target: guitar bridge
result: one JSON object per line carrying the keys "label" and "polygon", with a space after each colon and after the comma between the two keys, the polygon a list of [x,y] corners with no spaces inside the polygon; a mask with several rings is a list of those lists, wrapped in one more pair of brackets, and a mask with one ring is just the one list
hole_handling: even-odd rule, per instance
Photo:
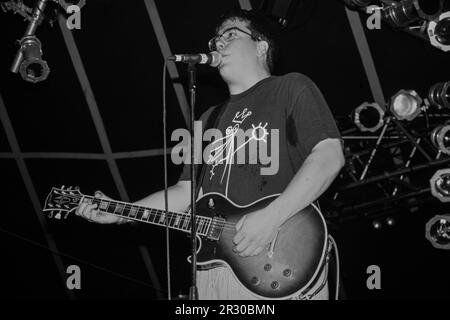
{"label": "guitar bridge", "polygon": [[218,241],[220,237],[223,230],[225,226],[226,221],[224,218],[220,217],[214,217],[211,222],[207,235],[207,239]]}

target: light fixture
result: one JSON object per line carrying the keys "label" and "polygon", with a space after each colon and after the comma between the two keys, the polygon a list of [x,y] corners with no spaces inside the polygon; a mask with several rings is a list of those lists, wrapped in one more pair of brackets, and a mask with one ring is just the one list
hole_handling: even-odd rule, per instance
{"label": "light fixture", "polygon": [[24,4],[22,0],[0,0],[0,6],[5,12],[10,10],[21,15],[28,23],[23,37],[18,41],[19,47],[16,54],[10,69],[14,73],[20,73],[24,80],[34,83],[42,81],[48,77],[50,70],[46,61],[42,60],[42,44],[36,36],[36,31],[38,27],[46,18],[44,12],[49,2],[57,2],[67,13],[70,6],[76,6],[80,9],[85,5],[86,1],[82,0],[77,1],[73,0],[41,0],[33,1],[35,7],[31,8]]}
{"label": "light fixture", "polygon": [[384,125],[384,117],[385,111],[376,103],[369,103],[365,102],[355,109],[354,112],[353,119],[356,126],[363,132],[375,132],[379,129]]}
{"label": "light fixture", "polygon": [[433,20],[439,16],[443,9],[443,0],[401,0],[384,7],[381,11],[381,18],[396,28],[403,28],[418,20]]}
{"label": "light fixture", "polygon": [[404,90],[402,89],[394,95],[391,99],[390,106],[390,110],[393,115],[399,120],[405,120],[410,121],[417,117],[417,115],[421,112],[421,108],[422,100],[415,90]]}
{"label": "light fixture", "polygon": [[444,169],[437,170],[433,176],[430,180],[431,194],[442,202],[450,202],[450,168]]}
{"label": "light fixture", "polygon": [[437,215],[432,218],[427,222],[426,227],[426,237],[431,243],[435,248],[442,249],[450,250],[450,215],[446,214],[444,215]]}
{"label": "light fixture", "polygon": [[386,224],[390,227],[393,227],[395,225],[395,221],[392,217],[388,217],[386,220]]}
{"label": "light fixture", "polygon": [[428,94],[428,99],[431,105],[438,107],[440,109],[445,108],[450,109],[450,81],[446,82],[444,82],[438,83],[431,87]]}
{"label": "light fixture", "polygon": [[444,51],[450,51],[450,11],[440,14],[438,19],[429,22],[428,27],[428,35],[430,39],[431,44],[436,47]]}
{"label": "light fixture", "polygon": [[382,225],[380,221],[376,220],[375,219],[372,223],[372,227],[376,230],[380,230],[382,227]]}
{"label": "light fixture", "polygon": [[433,145],[440,151],[445,154],[450,155],[450,124],[445,124],[447,125],[442,125],[438,126],[431,132],[430,139]]}
{"label": "light fixture", "polygon": [[24,80],[34,83],[42,81],[46,79],[50,71],[46,61],[42,60],[42,54],[41,43],[36,36],[27,36],[21,39],[19,52],[22,58],[18,67],[21,75]]}

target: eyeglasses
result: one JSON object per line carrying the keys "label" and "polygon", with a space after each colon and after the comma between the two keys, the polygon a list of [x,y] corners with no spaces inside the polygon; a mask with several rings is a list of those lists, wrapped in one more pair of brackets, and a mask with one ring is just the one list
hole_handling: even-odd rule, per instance
{"label": "eyeglasses", "polygon": [[231,42],[239,37],[239,35],[238,31],[250,36],[252,40],[256,41],[260,41],[263,40],[259,37],[256,37],[252,34],[248,32],[237,27],[232,27],[224,31],[219,35],[217,35],[210,40],[209,39],[208,46],[211,52],[212,51],[217,51],[217,45],[220,40],[222,40],[227,43]]}

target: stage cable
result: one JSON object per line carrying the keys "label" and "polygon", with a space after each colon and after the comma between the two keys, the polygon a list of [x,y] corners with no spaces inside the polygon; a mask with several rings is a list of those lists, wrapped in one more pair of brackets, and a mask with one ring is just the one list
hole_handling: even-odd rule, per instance
{"label": "stage cable", "polygon": [[[168,60],[164,59],[163,76],[163,137],[164,143],[163,142],[164,165],[164,189],[165,211],[165,217],[168,217],[168,189],[167,166],[167,143],[166,134],[167,124],[166,119],[167,119],[166,96],[166,81],[167,61]],[[167,288],[168,300],[171,300],[171,284],[170,261],[170,237],[169,220],[170,219],[166,218],[166,256]]]}
{"label": "stage cable", "polygon": [[336,259],[336,281],[335,296],[335,300],[338,300],[339,298],[339,280],[340,282],[339,275],[339,254],[337,245],[334,239],[330,234],[329,237],[333,245],[335,253]]}

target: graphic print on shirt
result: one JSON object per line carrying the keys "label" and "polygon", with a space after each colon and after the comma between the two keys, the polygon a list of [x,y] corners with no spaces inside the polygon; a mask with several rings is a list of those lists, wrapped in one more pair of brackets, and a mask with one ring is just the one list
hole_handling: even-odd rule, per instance
{"label": "graphic print on shirt", "polygon": [[[252,141],[262,141],[267,144],[268,131],[266,128],[268,124],[267,121],[263,126],[261,122],[258,125],[252,124],[251,133],[249,139],[245,141],[245,134],[242,129],[240,130],[240,126],[246,119],[252,115],[252,112],[245,107],[242,112],[237,111],[232,121],[232,125],[228,126],[225,131],[225,136],[212,142],[210,154],[207,161],[207,165],[211,165],[211,169],[209,172],[210,176],[210,180],[212,180],[215,174],[215,168],[221,164],[224,164],[222,175],[220,181],[222,185],[225,175],[227,175],[225,191],[225,196],[228,196],[228,187],[231,170],[231,166],[233,163],[234,155],[242,148],[243,148]],[[243,142],[240,146],[236,142],[236,138],[238,134],[244,134]],[[258,150],[249,150],[249,155],[251,151],[256,153]]]}

